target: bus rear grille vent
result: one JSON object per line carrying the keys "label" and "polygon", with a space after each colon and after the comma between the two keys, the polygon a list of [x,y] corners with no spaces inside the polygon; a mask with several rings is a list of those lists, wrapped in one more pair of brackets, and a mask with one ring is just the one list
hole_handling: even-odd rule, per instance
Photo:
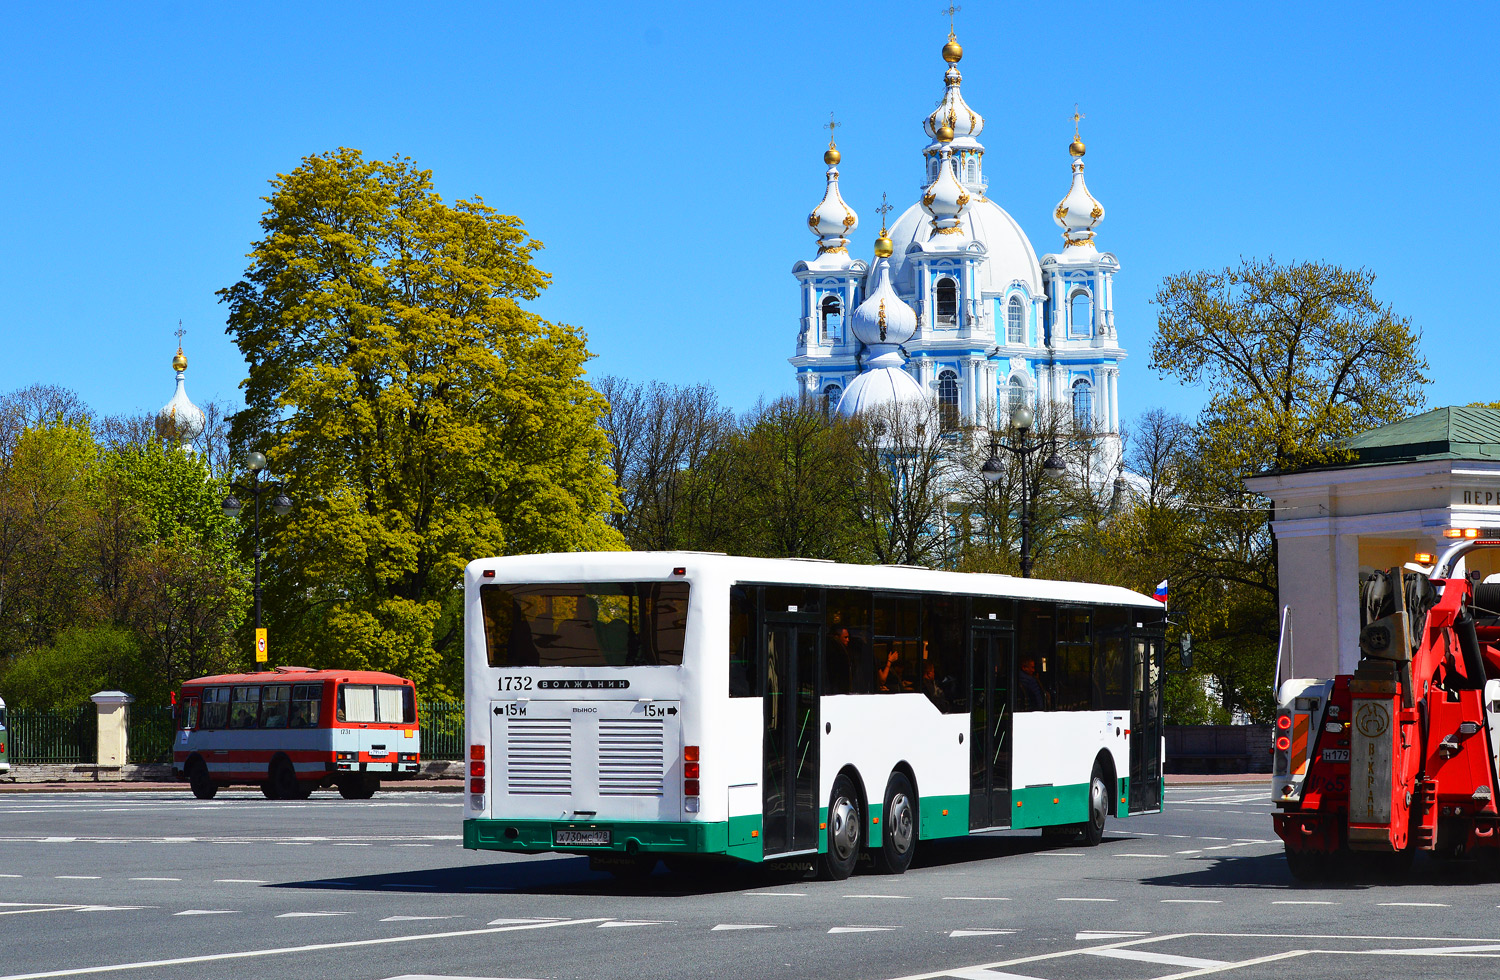
{"label": "bus rear grille vent", "polygon": [[664,727],[662,719],[631,719],[611,720],[601,719],[599,723],[599,788],[601,796],[663,796],[665,774],[664,759]]}
{"label": "bus rear grille vent", "polygon": [[571,793],[572,741],[571,720],[565,719],[507,719],[507,788],[510,795],[566,795]]}

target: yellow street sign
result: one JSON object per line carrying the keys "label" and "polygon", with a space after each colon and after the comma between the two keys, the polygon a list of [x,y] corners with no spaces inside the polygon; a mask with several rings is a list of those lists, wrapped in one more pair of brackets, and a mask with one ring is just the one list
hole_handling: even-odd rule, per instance
{"label": "yellow street sign", "polygon": [[267,628],[259,628],[255,630],[256,663],[263,663],[268,662],[268,653]]}

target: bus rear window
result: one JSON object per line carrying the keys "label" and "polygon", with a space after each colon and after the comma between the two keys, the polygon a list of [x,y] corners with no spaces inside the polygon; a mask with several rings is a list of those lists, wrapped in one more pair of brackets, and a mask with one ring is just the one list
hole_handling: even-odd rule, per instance
{"label": "bus rear window", "polygon": [[415,722],[415,705],[413,689],[405,686],[344,684],[339,687],[337,715],[339,721],[353,723],[410,724]]}
{"label": "bus rear window", "polygon": [[489,664],[493,667],[562,666],[587,667],[624,666],[681,666],[688,611],[689,586],[684,582],[656,582],[527,585],[487,585],[480,588]]}

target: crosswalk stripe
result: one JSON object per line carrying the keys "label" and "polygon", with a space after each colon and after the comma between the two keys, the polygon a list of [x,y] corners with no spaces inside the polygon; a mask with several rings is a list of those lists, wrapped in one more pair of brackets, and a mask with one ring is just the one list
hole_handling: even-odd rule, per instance
{"label": "crosswalk stripe", "polygon": [[1177,955],[1137,949],[1116,948],[1112,949],[1084,950],[1089,955],[1131,961],[1183,967],[1193,969],[1204,969],[1225,966],[1227,961]]}

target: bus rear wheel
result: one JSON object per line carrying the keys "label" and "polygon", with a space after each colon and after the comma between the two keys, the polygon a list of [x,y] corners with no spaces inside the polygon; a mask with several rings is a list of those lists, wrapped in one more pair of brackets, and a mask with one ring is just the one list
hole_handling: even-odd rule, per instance
{"label": "bus rear wheel", "polygon": [[892,775],[887,787],[883,809],[884,829],[880,846],[872,850],[877,871],[884,874],[902,874],[911,864],[916,846],[918,831],[918,819],[917,802],[909,780],[903,773],[897,772]]}
{"label": "bus rear wheel", "polygon": [[202,762],[199,762],[189,770],[189,783],[194,796],[201,800],[211,800],[217,795],[218,785],[212,781],[206,767]]}
{"label": "bus rear wheel", "polygon": [[1109,804],[1109,790],[1105,782],[1103,772],[1096,766],[1091,776],[1089,794],[1089,819],[1079,829],[1079,841],[1083,846],[1096,847],[1102,841]]}
{"label": "bus rear wheel", "polygon": [[269,798],[287,800],[297,800],[309,798],[312,788],[311,784],[298,779],[294,767],[289,760],[284,758],[274,763],[269,774],[269,790],[266,794]]}
{"label": "bus rear wheel", "polygon": [[828,846],[820,861],[821,876],[829,880],[845,880],[851,875],[859,858],[862,842],[863,821],[855,787],[848,777],[841,774],[835,780],[831,792],[827,824]]}
{"label": "bus rear wheel", "polygon": [[344,799],[355,800],[371,799],[379,785],[377,778],[367,775],[348,777],[337,782],[337,786],[339,793]]}

